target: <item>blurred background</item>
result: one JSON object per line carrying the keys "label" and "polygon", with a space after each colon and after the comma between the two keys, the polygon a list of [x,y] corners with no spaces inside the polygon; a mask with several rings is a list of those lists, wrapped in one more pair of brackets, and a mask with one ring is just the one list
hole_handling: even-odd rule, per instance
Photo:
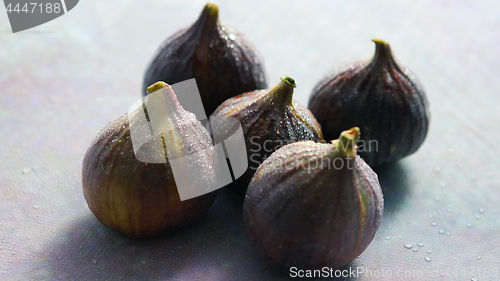
{"label": "blurred background", "polygon": [[[181,28],[191,25],[199,15],[206,1],[82,1],[68,13],[43,25],[15,34],[11,32],[6,12],[0,12],[0,280],[286,280],[289,275],[270,268],[251,246],[242,224],[241,199],[229,192],[221,191],[214,205],[201,220],[179,232],[148,240],[134,240],[103,227],[90,212],[83,197],[81,185],[81,163],[87,147],[105,125],[123,115],[139,97],[145,68],[162,41]],[[274,1],[250,1],[218,1],[220,20],[244,33],[264,58],[268,84],[273,85],[286,74],[296,80],[295,99],[306,106],[313,86],[330,71],[359,59],[371,58],[375,48],[372,38],[378,37],[390,43],[396,58],[416,74],[426,90],[431,110],[431,126],[426,142],[416,153],[394,164],[377,169],[386,200],[384,218],[376,237],[366,251],[349,266],[392,273],[383,280],[499,280],[500,220],[499,142],[500,138],[500,29],[499,4],[493,1]],[[371,280],[365,274],[348,280]]]}

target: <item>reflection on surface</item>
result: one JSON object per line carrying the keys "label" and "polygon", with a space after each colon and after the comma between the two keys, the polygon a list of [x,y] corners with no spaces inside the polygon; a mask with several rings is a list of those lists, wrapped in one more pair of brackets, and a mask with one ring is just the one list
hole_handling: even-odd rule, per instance
{"label": "reflection on surface", "polygon": [[[105,227],[92,215],[86,216],[68,226],[63,234],[53,239],[51,244],[42,249],[31,262],[32,264],[28,276],[36,273],[35,279],[43,279],[112,280],[288,280],[302,280],[302,278],[290,278],[288,272],[281,272],[268,265],[264,259],[253,249],[243,225],[242,210],[242,198],[225,189],[221,189],[213,206],[201,219],[179,231],[151,239],[133,239]],[[303,280],[314,280],[308,277]],[[355,267],[355,261],[350,266]],[[350,280],[344,278],[338,280]]]}

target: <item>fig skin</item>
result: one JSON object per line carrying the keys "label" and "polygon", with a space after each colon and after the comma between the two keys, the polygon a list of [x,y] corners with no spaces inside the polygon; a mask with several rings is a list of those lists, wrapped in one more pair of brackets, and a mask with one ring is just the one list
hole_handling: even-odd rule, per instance
{"label": "fig skin", "polygon": [[359,126],[363,134],[360,140],[358,154],[371,166],[378,166],[385,163],[392,162],[416,152],[425,140],[428,131],[430,116],[426,94],[414,75],[407,69],[400,66],[395,60],[390,47],[387,43],[378,39],[373,39],[376,45],[375,54],[371,61],[358,62],[351,66],[325,78],[319,82],[311,94],[308,107],[321,125],[326,140],[331,140],[337,137],[342,131],[354,126]]}
{"label": "fig skin", "polygon": [[220,23],[218,6],[212,3],[207,3],[198,19],[191,27],[178,31],[166,40],[160,47],[147,68],[143,84],[143,89],[160,80],[172,85],[195,77],[207,117],[225,100],[243,93],[267,87],[262,60],[253,46],[244,35],[230,26]]}
{"label": "fig skin", "polygon": [[[247,191],[243,208],[244,222],[252,244],[271,264],[283,270],[293,267],[304,270],[326,267],[339,269],[349,264],[367,248],[376,233],[383,215],[383,196],[376,173],[357,155],[355,142],[359,133],[358,127],[344,132],[341,137],[330,144],[308,141],[289,144],[279,149],[263,162],[255,174]],[[332,166],[327,166],[328,161]]]}
{"label": "fig skin", "polygon": [[[248,161],[248,169],[243,175],[228,185],[228,188],[241,196],[245,195],[248,185],[253,175],[261,163],[272,153],[284,145],[295,142],[309,140],[322,141],[323,137],[320,126],[310,111],[292,98],[293,90],[296,86],[295,81],[286,75],[276,86],[268,90],[258,90],[240,95],[225,101],[210,117],[230,117],[239,120],[244,135]],[[221,136],[232,133],[228,128],[232,126],[222,123],[217,126],[212,127],[214,134]]]}
{"label": "fig skin", "polygon": [[[167,158],[167,163],[145,163],[138,160],[134,153],[130,132],[128,114],[126,114],[115,121],[107,125],[94,140],[88,149],[83,159],[82,178],[83,191],[85,199],[91,211],[102,224],[133,238],[145,238],[176,230],[196,220],[210,208],[216,196],[216,191],[181,202],[171,168]],[[189,128],[193,136],[186,136],[186,143],[197,141],[192,147],[207,147],[212,145],[208,132],[199,130],[202,126],[191,113],[194,122]]]}

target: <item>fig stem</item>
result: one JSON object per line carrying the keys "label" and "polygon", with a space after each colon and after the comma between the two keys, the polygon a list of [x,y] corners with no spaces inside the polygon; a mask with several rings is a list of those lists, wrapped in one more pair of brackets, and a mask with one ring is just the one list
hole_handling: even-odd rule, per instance
{"label": "fig stem", "polygon": [[386,66],[392,59],[392,53],[390,45],[386,42],[378,38],[371,39],[376,45],[375,53],[372,62],[376,68],[378,66],[382,67]]}
{"label": "fig stem", "polygon": [[197,28],[201,26],[202,37],[207,37],[208,33],[208,31],[212,31],[217,29],[219,18],[219,9],[217,5],[213,3],[207,3],[203,9],[197,21],[197,22],[192,26]]}
{"label": "fig stem", "polygon": [[279,79],[282,79],[280,80],[286,83],[290,86],[294,88],[296,88],[296,85],[295,80],[288,76],[283,76],[285,77]]}
{"label": "fig stem", "polygon": [[284,76],[286,77],[281,78],[281,81],[268,91],[267,96],[269,97],[269,101],[276,103],[276,105],[280,105],[291,106],[292,104],[293,91],[296,86],[294,79],[293,79],[288,76]]}
{"label": "fig stem", "polygon": [[340,135],[339,139],[335,140],[331,141],[333,142],[331,143],[335,145],[335,150],[338,151],[348,157],[355,157],[357,148],[356,142],[357,142],[360,136],[360,131],[359,127],[354,127],[350,129],[342,132]]}
{"label": "fig stem", "polygon": [[160,81],[152,85],[147,88],[147,94],[150,94],[163,88],[169,87],[168,86],[168,84],[164,82]]}
{"label": "fig stem", "polygon": [[214,3],[208,2],[205,6],[202,13],[206,12],[209,16],[213,18],[218,19],[219,10],[218,6]]}

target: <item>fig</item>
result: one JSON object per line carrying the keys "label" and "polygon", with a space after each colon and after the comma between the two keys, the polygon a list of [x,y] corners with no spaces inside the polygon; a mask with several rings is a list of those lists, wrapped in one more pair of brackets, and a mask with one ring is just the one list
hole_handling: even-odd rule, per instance
{"label": "fig", "polygon": [[219,21],[219,11],[218,6],[209,2],[202,11],[197,21],[191,26],[175,33],[162,44],[147,68],[143,84],[143,89],[159,80],[172,84],[195,78],[207,116],[211,114],[219,105],[227,99],[254,90],[267,88],[262,61],[253,46],[243,34],[235,29]]}
{"label": "fig", "polygon": [[[110,228],[123,233],[131,237],[140,238],[153,236],[178,229],[196,220],[210,208],[216,196],[216,191],[186,200],[181,200],[171,166],[173,160],[182,161],[184,156],[197,153],[196,157],[205,169],[202,171],[208,185],[216,180],[215,169],[217,158],[210,149],[213,145],[209,133],[193,115],[181,107],[169,85],[160,82],[147,89],[151,92],[164,88],[170,89],[165,97],[169,110],[162,121],[166,127],[165,133],[156,136],[139,149],[154,148],[154,142],[161,139],[160,153],[165,163],[146,163],[139,160],[135,152],[131,134],[131,113],[126,114],[106,126],[92,142],[83,159],[82,180],[84,197],[91,211],[101,223]],[[143,155],[154,156],[151,151],[142,151]],[[142,106],[135,110],[144,110]],[[133,114],[141,114],[134,110]]]}
{"label": "fig", "polygon": [[[286,76],[270,90],[258,90],[240,95],[226,101],[211,115],[211,119],[221,118],[225,120],[239,120],[245,140],[248,159],[248,168],[243,175],[230,184],[228,188],[243,197],[253,175],[263,160],[280,147],[290,143],[307,140],[318,141],[323,140],[321,128],[309,110],[291,98],[296,84],[293,78]],[[221,122],[211,127],[215,135],[223,136],[232,134],[231,125],[226,122]]]}
{"label": "fig", "polygon": [[264,161],[253,177],[247,191],[243,207],[244,222],[252,244],[272,264],[284,270],[294,267],[305,270],[313,270],[325,267],[336,269],[342,268],[351,262],[363,252],[371,242],[380,224],[383,213],[383,194],[376,174],[356,152],[356,142],[359,137],[359,128],[355,127],[341,133],[340,138],[329,143],[315,143],[311,141],[297,142],[280,148]]}
{"label": "fig", "polygon": [[406,68],[401,67],[394,58],[389,44],[379,39],[373,39],[376,45],[375,56],[369,61],[357,62],[351,66],[325,78],[317,84],[310,97],[308,107],[315,116],[322,127],[325,139],[330,140],[337,137],[342,131],[354,126],[359,126],[363,134],[359,142],[358,154],[371,166],[378,166],[384,163],[392,162],[416,152],[425,140],[428,131],[430,116],[426,94],[414,75]]}

